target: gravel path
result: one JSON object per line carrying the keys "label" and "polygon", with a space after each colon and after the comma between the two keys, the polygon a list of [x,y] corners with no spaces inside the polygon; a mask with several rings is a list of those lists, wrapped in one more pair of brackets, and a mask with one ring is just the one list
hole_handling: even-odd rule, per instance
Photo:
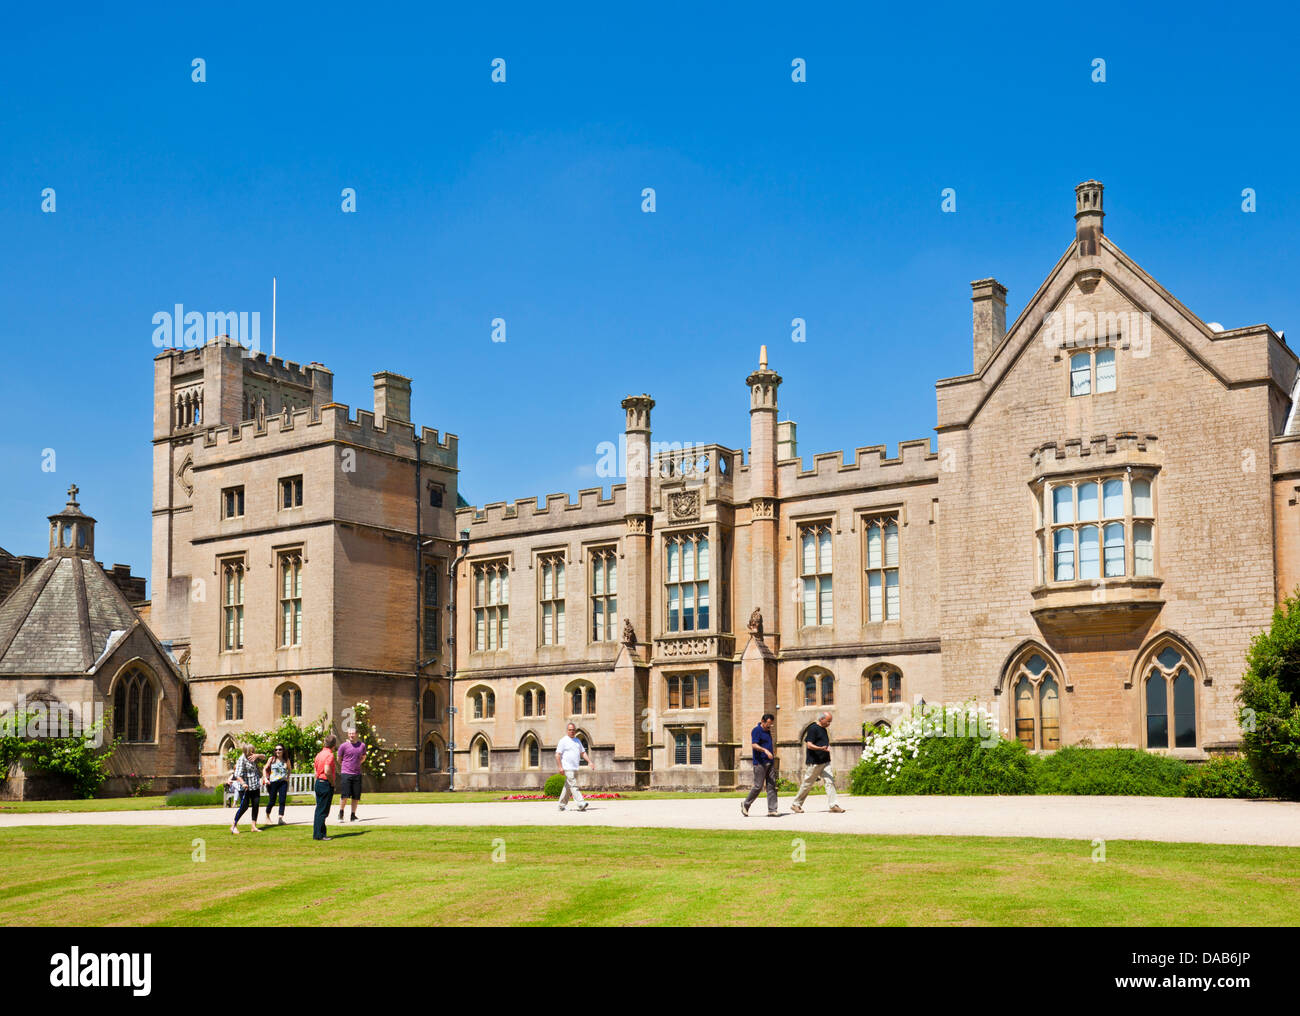
{"label": "gravel path", "polygon": [[[845,814],[828,814],[824,796],[810,797],[804,815],[790,813],[788,799],[782,802],[779,818],[767,818],[763,798],[756,802],[749,818],[741,817],[738,799],[634,800],[593,801],[586,812],[562,811],[549,802],[511,802],[366,805],[363,799],[355,829],[375,825],[634,827],[701,829],[752,829],[886,835],[890,834],[1064,838],[1300,846],[1300,802],[1121,797],[904,797],[858,798],[841,795]],[[114,825],[171,826],[229,825],[233,809],[165,809],[147,811],[0,814],[0,829],[19,826]],[[285,817],[289,824],[311,824],[312,805],[290,805]],[[336,811],[331,811],[330,830],[337,830]],[[241,833],[249,834],[247,816],[241,823]]]}

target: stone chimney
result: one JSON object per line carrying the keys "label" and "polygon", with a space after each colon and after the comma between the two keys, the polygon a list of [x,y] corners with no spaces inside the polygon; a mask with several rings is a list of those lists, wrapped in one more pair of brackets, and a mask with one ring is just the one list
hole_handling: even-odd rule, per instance
{"label": "stone chimney", "polygon": [[1078,243],[1078,255],[1083,256],[1095,256],[1098,252],[1098,238],[1103,232],[1103,185],[1095,180],[1088,180],[1076,186],[1076,231]]}
{"label": "stone chimney", "polygon": [[972,282],[973,324],[973,364],[975,373],[982,369],[1006,335],[1006,288],[992,277]]}
{"label": "stone chimney", "polygon": [[383,426],[388,419],[395,422],[410,423],[411,379],[393,372],[381,371],[373,375],[374,383],[374,412],[376,426]]}
{"label": "stone chimney", "polygon": [[796,422],[790,420],[777,422],[777,462],[797,458]]}

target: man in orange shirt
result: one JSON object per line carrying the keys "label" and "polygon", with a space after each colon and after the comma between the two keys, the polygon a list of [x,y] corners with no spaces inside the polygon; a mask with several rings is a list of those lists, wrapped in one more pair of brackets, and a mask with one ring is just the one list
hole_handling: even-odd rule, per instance
{"label": "man in orange shirt", "polygon": [[332,803],[333,787],[336,777],[336,768],[335,747],[338,739],[331,733],[324,739],[324,746],[315,758],[314,763],[316,780],[315,785],[316,804],[313,836],[314,840],[330,840],[326,832],[326,820]]}

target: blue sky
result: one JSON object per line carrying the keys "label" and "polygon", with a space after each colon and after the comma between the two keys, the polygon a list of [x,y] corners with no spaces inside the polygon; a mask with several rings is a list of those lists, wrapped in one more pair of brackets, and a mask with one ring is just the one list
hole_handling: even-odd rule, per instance
{"label": "blue sky", "polygon": [[[100,526],[99,556],[149,574],[153,313],[171,308],[261,310],[268,343],[272,274],[279,277],[278,354],[331,367],[336,400],[369,409],[372,372],[389,368],[413,377],[415,421],[460,435],[462,494],[476,504],[589,487],[599,442],[618,439],[624,394],[651,392],[656,440],[748,444],[746,376],[764,342],[783,377],[782,416],[797,420],[802,455],[932,436],[935,380],[970,370],[970,280],[994,275],[1008,287],[1010,321],[1072,239],[1073,185],[1092,176],[1106,183],[1107,233],[1205,320],[1300,329],[1294,235],[1299,207],[1293,10],[1270,6],[1024,7],[813,5],[483,5],[230,5],[117,7],[80,4],[10,9],[0,47],[0,375],[8,424],[0,435],[0,544],[15,553],[45,553],[46,521],[74,480]],[[356,188],[357,212],[340,211],[342,188]],[[807,342],[790,341],[793,317],[807,320]],[[491,61],[506,59],[506,83],[491,83]],[[791,82],[792,59],[806,60],[807,83]],[[490,341],[494,317],[506,319],[507,342]],[[642,188],[656,189],[656,212],[641,212]],[[1257,212],[1241,211],[1243,188],[1256,189]],[[56,189],[55,214],[40,211],[45,187]],[[956,213],[940,212],[945,187],[957,193]],[[191,81],[192,59],[206,60],[206,82]],[[41,471],[43,449],[56,450],[56,472]],[[1096,57],[1106,60],[1106,82],[1091,81]]]}

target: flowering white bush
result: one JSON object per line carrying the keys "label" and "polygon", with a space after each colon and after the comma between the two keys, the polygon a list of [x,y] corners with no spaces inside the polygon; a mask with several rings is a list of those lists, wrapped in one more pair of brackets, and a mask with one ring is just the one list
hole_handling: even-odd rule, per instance
{"label": "flowering white bush", "polygon": [[958,705],[917,705],[890,729],[872,732],[867,735],[861,759],[880,767],[887,780],[893,780],[907,760],[918,758],[923,739],[930,737],[977,737],[985,747],[990,746],[999,740],[1002,732],[993,713],[974,701]]}

